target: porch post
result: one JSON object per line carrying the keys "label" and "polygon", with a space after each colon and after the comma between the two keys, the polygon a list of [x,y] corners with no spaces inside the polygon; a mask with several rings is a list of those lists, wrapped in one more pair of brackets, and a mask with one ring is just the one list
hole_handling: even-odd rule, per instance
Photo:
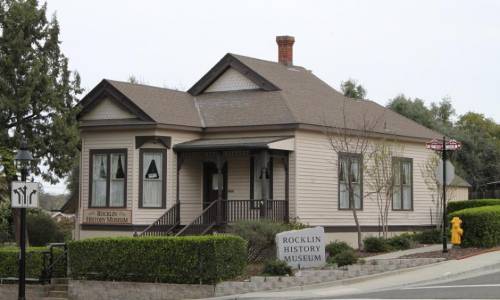
{"label": "porch post", "polygon": [[183,158],[182,153],[177,153],[177,157],[176,176],[176,202],[177,206],[176,211],[176,222],[180,224],[180,171],[182,167],[183,162]]}
{"label": "porch post", "polygon": [[267,175],[269,174],[268,170],[268,166],[269,154],[267,150],[262,150],[260,154],[261,156],[261,161],[262,165],[261,170],[261,174],[260,174],[262,186],[261,191],[261,197],[262,201],[261,210],[261,215],[263,218],[267,218],[268,214],[268,205],[269,205],[268,201],[269,179]]}
{"label": "porch post", "polygon": [[217,212],[217,224],[221,224],[223,220],[222,219],[222,210],[223,190],[224,186],[223,179],[223,167],[224,163],[223,158],[223,152],[219,151],[217,153],[216,165],[217,169],[218,181],[218,185]]}
{"label": "porch post", "polygon": [[283,163],[285,171],[285,195],[284,220],[285,222],[289,222],[289,153],[287,153],[285,157],[283,159]]}

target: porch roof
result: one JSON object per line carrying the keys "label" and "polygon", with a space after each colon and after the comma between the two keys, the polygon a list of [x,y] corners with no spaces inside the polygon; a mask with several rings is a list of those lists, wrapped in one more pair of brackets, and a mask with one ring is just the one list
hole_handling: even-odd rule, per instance
{"label": "porch roof", "polygon": [[270,149],[290,151],[294,151],[294,138],[291,136],[282,136],[280,137],[253,137],[231,138],[200,139],[192,141],[176,144],[173,148],[176,152],[197,151],[210,151],[233,150],[255,150]]}

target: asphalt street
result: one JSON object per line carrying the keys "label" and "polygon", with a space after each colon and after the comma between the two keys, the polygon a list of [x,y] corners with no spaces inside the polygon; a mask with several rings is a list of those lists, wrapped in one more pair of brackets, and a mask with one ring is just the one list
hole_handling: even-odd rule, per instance
{"label": "asphalt street", "polygon": [[408,286],[361,294],[348,295],[344,295],[340,297],[327,297],[323,299],[500,299],[500,271],[497,272],[470,278],[435,284],[431,284],[419,286]]}

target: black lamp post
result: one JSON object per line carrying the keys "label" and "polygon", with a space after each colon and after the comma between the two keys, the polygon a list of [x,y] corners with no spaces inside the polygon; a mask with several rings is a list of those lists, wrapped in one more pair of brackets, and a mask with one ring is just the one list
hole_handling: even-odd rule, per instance
{"label": "black lamp post", "polygon": [[[26,208],[20,208],[20,244],[19,269],[19,286],[18,299],[25,300],[25,265],[26,243]],[[28,175],[28,172],[31,162],[33,159],[32,153],[28,149],[27,142],[23,139],[20,144],[20,148],[17,153],[15,159],[16,167],[20,170],[21,174],[21,181],[25,182]]]}

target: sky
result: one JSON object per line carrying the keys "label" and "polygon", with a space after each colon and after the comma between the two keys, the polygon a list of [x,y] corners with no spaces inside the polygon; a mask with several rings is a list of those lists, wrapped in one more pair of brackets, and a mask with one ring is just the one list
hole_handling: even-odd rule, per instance
{"label": "sky", "polygon": [[[221,58],[228,52],[277,61],[276,35],[291,35],[295,37],[294,64],[307,68],[335,88],[349,78],[355,79],[367,89],[368,98],[384,105],[400,93],[425,100],[428,105],[449,96],[458,114],[475,111],[500,122],[500,109],[496,109],[500,98],[500,1],[443,1],[388,1],[380,0],[280,1],[264,0],[200,1],[188,0],[176,1],[88,0],[84,1],[48,0],[48,10],[50,14],[56,13],[61,29],[61,48],[70,61],[70,68],[79,72],[82,78],[82,87],[89,91],[104,78],[126,81],[132,75],[146,84],[187,90]],[[62,183],[54,186],[45,185],[45,190],[54,193],[64,191],[66,186]]]}

